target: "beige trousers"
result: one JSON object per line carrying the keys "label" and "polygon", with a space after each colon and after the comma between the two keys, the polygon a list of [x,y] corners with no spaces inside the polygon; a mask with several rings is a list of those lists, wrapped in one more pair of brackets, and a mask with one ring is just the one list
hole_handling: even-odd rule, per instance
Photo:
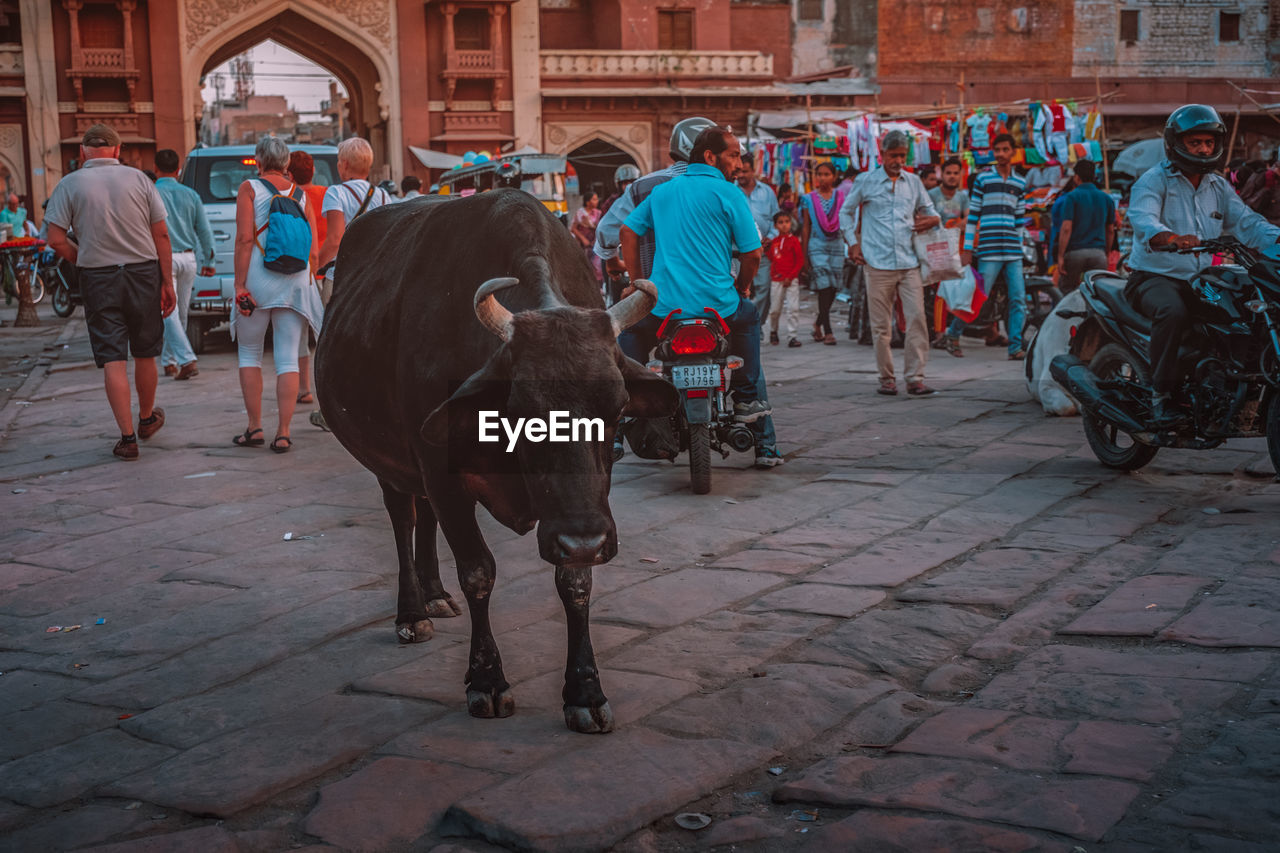
{"label": "beige trousers", "polygon": [[880,381],[894,380],[894,367],[891,350],[891,342],[895,295],[901,299],[906,326],[904,347],[905,355],[904,374],[908,383],[923,381],[928,352],[929,337],[923,302],[923,284],[918,268],[902,270],[878,270],[867,266],[866,273],[870,323]]}

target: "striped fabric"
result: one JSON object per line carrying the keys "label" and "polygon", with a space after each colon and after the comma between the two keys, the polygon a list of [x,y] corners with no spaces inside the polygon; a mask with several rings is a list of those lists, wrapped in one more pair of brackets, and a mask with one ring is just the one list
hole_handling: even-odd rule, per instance
{"label": "striped fabric", "polygon": [[[977,176],[970,194],[970,204],[964,239],[964,249],[971,251],[981,260],[1017,260],[1022,258],[1020,229],[1025,219],[1025,199],[1026,179],[1013,170],[1008,178],[1003,177],[992,167]],[[975,233],[978,238],[978,246],[974,252]]]}

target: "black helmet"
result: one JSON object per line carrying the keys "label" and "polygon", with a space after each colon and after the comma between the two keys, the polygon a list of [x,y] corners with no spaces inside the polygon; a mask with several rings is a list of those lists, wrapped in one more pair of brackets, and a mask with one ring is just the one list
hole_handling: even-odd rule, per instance
{"label": "black helmet", "polygon": [[[1167,158],[1182,171],[1194,174],[1206,174],[1220,168],[1228,155],[1225,144],[1226,132],[1225,124],[1216,110],[1210,106],[1191,104],[1179,108],[1170,115],[1164,131],[1164,147]],[[1183,137],[1190,132],[1211,133],[1215,138],[1215,153],[1208,157],[1197,156],[1189,152],[1183,144]]]}
{"label": "black helmet", "polygon": [[521,189],[522,183],[522,174],[520,168],[514,162],[505,162],[500,165],[496,171],[496,186]]}
{"label": "black helmet", "polygon": [[688,162],[696,139],[701,132],[707,128],[715,126],[715,122],[703,117],[690,117],[675,123],[670,139],[669,152],[673,160],[679,162]]}

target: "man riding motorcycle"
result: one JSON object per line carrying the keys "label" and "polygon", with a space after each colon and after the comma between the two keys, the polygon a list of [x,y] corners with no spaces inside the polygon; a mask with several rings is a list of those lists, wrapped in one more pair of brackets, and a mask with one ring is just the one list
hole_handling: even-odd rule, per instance
{"label": "man riding motorcycle", "polygon": [[[631,272],[635,278],[649,278],[652,272],[655,252],[656,232],[651,232],[640,238],[638,252],[630,260],[634,266],[631,270],[620,255],[620,233],[623,222],[638,205],[657,187],[684,173],[688,166],[695,140],[704,129],[717,126],[709,118],[695,116],[678,121],[672,129],[669,144],[669,154],[673,162],[671,166],[650,173],[632,182],[601,218],[596,231],[595,254],[603,260],[611,283]],[[783,459],[776,446],[776,435],[771,415],[750,424],[756,439],[756,466],[764,469],[782,464]],[[620,457],[624,451],[620,436],[615,443],[615,456]],[[763,398],[768,395],[762,383],[756,390],[756,397]]]}
{"label": "man riding motorcycle", "polygon": [[[678,309],[687,315],[703,314],[705,307],[717,311],[730,328],[730,351],[745,362],[732,376],[735,420],[751,424],[772,412],[759,390],[764,384],[760,363],[760,330],[758,313],[747,295],[762,254],[760,236],[744,195],[730,182],[742,165],[739,140],[727,128],[711,126],[697,136],[684,174],[656,188],[627,218],[620,232],[623,261],[635,263],[641,251],[641,237],[652,234],[658,238],[651,277],[658,288],[658,301],[653,313],[619,335],[619,346],[626,355],[644,364],[657,341],[657,332],[667,314]],[[727,260],[735,251],[741,263],[736,279],[731,274]]]}
{"label": "man riding motorcycle", "polygon": [[[670,138],[669,153],[673,161],[671,166],[648,174],[631,183],[618,199],[612,203],[598,224],[596,233],[595,254],[605,261],[606,271],[611,277],[627,273],[627,265],[619,255],[621,226],[628,216],[656,187],[685,172],[695,140],[702,131],[716,124],[709,119],[700,117],[690,117],[675,124]],[[640,242],[640,251],[637,257],[630,260],[638,265],[633,271],[636,278],[647,278],[651,272],[654,255],[654,237],[649,235]]]}
{"label": "man riding motorcycle", "polygon": [[1170,115],[1164,131],[1165,161],[1142,175],[1132,188],[1128,215],[1135,234],[1129,265],[1133,271],[1124,291],[1128,302],[1153,321],[1150,352],[1153,371],[1152,423],[1157,426],[1169,426],[1180,418],[1171,408],[1170,396],[1178,388],[1177,359],[1179,347],[1188,323],[1188,302],[1194,298],[1188,281],[1212,260],[1202,255],[1174,254],[1171,249],[1188,249],[1226,233],[1257,249],[1280,242],[1280,230],[1246,207],[1227,180],[1217,172],[1227,158],[1225,123],[1212,107],[1194,104],[1181,107]]}

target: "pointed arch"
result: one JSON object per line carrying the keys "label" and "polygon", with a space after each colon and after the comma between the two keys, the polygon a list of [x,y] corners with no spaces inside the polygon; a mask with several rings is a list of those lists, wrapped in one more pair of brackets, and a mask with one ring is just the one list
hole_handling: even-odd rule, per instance
{"label": "pointed arch", "polygon": [[208,70],[253,45],[271,39],[321,65],[344,84],[350,99],[349,111],[353,127],[375,146],[375,167],[387,163],[395,175],[403,172],[399,86],[395,47],[394,3],[389,13],[392,17],[389,36],[372,34],[334,9],[342,4],[302,0],[275,0],[250,4],[188,42],[184,68],[185,90],[197,99],[190,114],[199,115],[199,80]]}

